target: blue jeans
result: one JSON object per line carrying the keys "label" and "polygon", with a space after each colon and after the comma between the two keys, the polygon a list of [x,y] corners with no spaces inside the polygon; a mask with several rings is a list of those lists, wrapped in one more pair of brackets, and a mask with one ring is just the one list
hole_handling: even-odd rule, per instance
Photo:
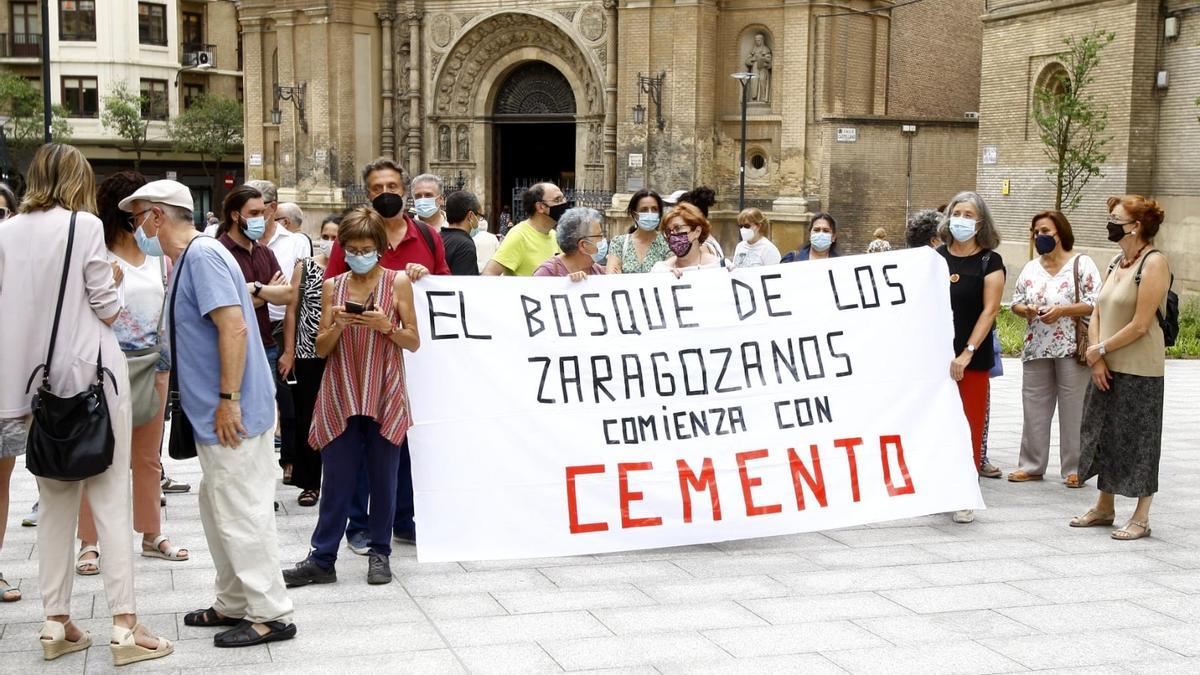
{"label": "blue jeans", "polygon": [[372,552],[389,556],[391,552],[391,526],[394,517],[397,468],[400,458],[399,448],[380,435],[379,424],[371,417],[355,416],[348,419],[346,430],[322,450],[322,487],[318,522],[311,539],[312,552],[311,557],[323,567],[332,567],[336,561],[338,548],[353,501],[359,493],[359,480],[366,474],[371,508],[365,520]]}
{"label": "blue jeans", "polygon": [[[411,459],[407,437],[400,447],[395,496],[395,513],[392,527],[395,535],[410,538],[415,538],[415,516],[411,468]],[[368,501],[369,490],[367,469],[365,465],[359,472],[356,491],[350,504],[349,521],[345,532],[348,540],[356,533],[365,533],[369,532],[368,519]]]}

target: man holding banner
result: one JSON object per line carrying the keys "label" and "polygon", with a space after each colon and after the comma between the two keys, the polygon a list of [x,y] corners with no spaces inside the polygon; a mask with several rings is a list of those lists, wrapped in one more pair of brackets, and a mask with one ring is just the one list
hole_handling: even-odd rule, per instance
{"label": "man holding banner", "polygon": [[[828,529],[983,506],[958,391],[945,365],[954,355],[947,265],[932,249],[923,249],[738,271],[700,270],[679,280],[670,275],[619,275],[591,278],[584,292],[565,279],[491,283],[475,279],[427,279],[415,287],[415,302],[425,349],[407,359],[415,426],[410,431],[417,507],[423,515],[421,561],[540,557],[663,547]],[[504,412],[484,421],[460,401],[503,396]],[[494,367],[481,371],[472,365],[486,359]]]}

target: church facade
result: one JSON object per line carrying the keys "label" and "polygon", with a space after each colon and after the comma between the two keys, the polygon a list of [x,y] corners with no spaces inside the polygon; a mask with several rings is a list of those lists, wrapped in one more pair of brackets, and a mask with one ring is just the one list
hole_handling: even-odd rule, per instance
{"label": "church facade", "polygon": [[[299,0],[241,0],[237,3],[243,35],[247,174],[276,180],[284,197],[314,209],[335,211],[358,198],[359,167],[380,154],[402,161],[411,175],[429,171],[479,194],[492,215],[534,180],[552,180],[574,189],[584,202],[602,204],[619,224],[624,196],[645,186],[665,193],[707,184],[718,192],[713,216],[723,240],[732,244],[738,200],[745,96],[746,203],[766,210],[775,224],[771,237],[784,248],[803,243],[806,222],[816,211],[834,211],[843,227],[838,239],[852,249],[866,244],[874,227],[885,226],[893,242],[901,240],[906,212],[943,203],[957,190],[975,187],[983,0],[900,3],[889,0],[565,0],[518,2],[510,0],[328,0],[317,5]],[[751,73],[745,89],[734,73]]]}

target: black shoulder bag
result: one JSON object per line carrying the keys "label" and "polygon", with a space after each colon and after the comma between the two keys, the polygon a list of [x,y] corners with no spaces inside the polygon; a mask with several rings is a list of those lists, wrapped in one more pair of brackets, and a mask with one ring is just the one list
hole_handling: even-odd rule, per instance
{"label": "black shoulder bag", "polygon": [[42,383],[32,398],[32,415],[27,444],[26,468],[37,477],[65,481],[77,481],[101,474],[111,466],[114,454],[114,440],[108,406],[104,390],[104,380],[106,373],[113,382],[114,391],[117,386],[113,374],[102,366],[102,354],[98,354],[96,382],[80,393],[64,398],[53,394],[50,385],[50,370],[59,328],[72,254],[77,212],[72,212],[62,277],[46,361],[34,369],[27,384],[28,393],[38,372],[42,372]]}
{"label": "black shoulder bag", "polygon": [[183,268],[183,262],[190,247],[198,237],[195,237],[188,245],[180,256],[174,267],[174,279],[172,285],[169,307],[169,326],[171,359],[172,367],[169,378],[168,403],[171,413],[171,426],[168,444],[168,453],[173,459],[182,460],[197,457],[197,452],[194,429],[183,408],[179,392],[180,388],[178,379],[179,363],[176,341],[175,309],[179,282]]}

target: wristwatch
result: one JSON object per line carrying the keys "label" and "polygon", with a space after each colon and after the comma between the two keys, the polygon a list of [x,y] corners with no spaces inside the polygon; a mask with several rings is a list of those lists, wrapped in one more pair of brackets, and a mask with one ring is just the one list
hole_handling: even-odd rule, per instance
{"label": "wristwatch", "polygon": [[220,392],[219,397],[224,400],[235,401],[240,401],[241,397],[240,392]]}
{"label": "wristwatch", "polygon": [[976,348],[972,345],[968,343],[966,346],[966,351],[967,351],[972,354],[974,354],[976,350]]}
{"label": "wristwatch", "polygon": [[264,286],[261,282],[255,281],[253,285],[254,285],[253,296],[257,297]]}
{"label": "wristwatch", "polygon": [[1104,343],[1105,342],[1100,342],[1098,346],[1099,348],[1099,353],[1102,357],[1106,355],[1106,347]]}

